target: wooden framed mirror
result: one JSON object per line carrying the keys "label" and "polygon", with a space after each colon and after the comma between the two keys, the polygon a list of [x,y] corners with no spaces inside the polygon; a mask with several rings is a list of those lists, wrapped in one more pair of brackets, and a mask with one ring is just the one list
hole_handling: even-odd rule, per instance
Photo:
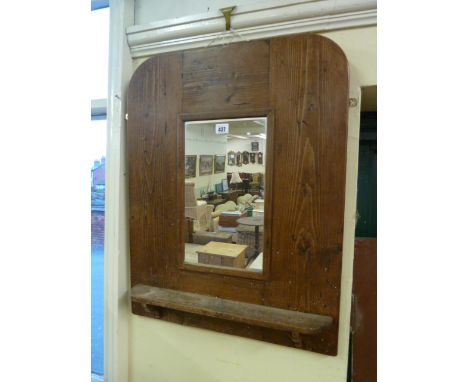
{"label": "wooden framed mirror", "polygon": [[[149,58],[133,73],[128,92],[128,168],[130,219],[131,293],[133,313],[335,356],[337,349],[345,195],[348,105],[348,63],[341,49],[333,41],[318,35],[306,34],[177,52],[166,53]],[[264,252],[262,272],[250,272],[236,268],[187,264],[184,260],[185,243],[194,233],[185,214],[186,155],[227,155],[229,160],[229,152],[186,153],[186,122],[218,120],[222,121],[253,117],[267,118],[268,147],[260,147],[256,167],[266,163],[264,177],[243,170],[251,165],[247,151],[247,163],[236,169],[243,186],[254,184],[264,188]],[[226,197],[235,204],[246,193],[244,189],[229,189]],[[196,198],[213,197],[212,184],[205,187]],[[222,174],[215,184],[222,184]]]}

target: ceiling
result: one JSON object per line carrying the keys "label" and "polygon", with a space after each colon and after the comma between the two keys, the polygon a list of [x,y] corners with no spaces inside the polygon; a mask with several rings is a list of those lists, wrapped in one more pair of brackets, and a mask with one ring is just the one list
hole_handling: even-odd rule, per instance
{"label": "ceiling", "polygon": [[212,125],[214,130],[215,123],[229,123],[229,130],[228,139],[235,139],[239,136],[249,137],[249,135],[256,135],[261,133],[266,134],[266,118],[256,118],[252,119],[246,119],[228,120],[206,121],[200,121],[186,122],[189,124],[195,124]]}
{"label": "ceiling", "polygon": [[235,121],[229,122],[230,125],[228,139],[234,135],[247,137],[252,135],[256,135],[261,133],[266,134],[266,120],[246,120],[242,121]]}

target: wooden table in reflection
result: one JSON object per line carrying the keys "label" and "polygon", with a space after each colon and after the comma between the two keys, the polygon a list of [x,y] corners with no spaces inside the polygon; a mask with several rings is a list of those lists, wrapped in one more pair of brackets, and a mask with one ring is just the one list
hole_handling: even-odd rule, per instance
{"label": "wooden table in reflection", "polygon": [[245,217],[238,219],[237,220],[238,223],[244,225],[250,226],[254,226],[255,228],[255,239],[254,254],[253,258],[255,259],[258,255],[260,253],[259,248],[259,227],[264,225],[264,220],[263,216],[254,216],[250,217]]}

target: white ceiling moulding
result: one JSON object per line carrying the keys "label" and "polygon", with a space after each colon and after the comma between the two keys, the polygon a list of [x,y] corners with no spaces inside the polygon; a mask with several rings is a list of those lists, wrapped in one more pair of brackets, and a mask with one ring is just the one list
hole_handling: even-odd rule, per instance
{"label": "white ceiling moulding", "polygon": [[317,32],[377,25],[377,0],[329,0],[299,1],[293,2],[274,1],[261,5],[240,6],[234,9],[231,20],[233,32],[225,31],[225,20],[220,11],[212,11],[201,14],[188,16],[155,22],[147,25],[135,25],[127,28],[127,37],[131,52],[133,58],[144,57],[164,52],[217,45],[229,42],[245,41],[306,32]]}

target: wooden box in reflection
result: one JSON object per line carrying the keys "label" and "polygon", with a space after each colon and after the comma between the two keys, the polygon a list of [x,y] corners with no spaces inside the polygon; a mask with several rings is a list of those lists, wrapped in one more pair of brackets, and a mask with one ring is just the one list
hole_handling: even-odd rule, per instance
{"label": "wooden box in reflection", "polygon": [[240,268],[245,268],[245,256],[248,246],[211,241],[197,251],[198,255],[198,262],[202,264]]}

